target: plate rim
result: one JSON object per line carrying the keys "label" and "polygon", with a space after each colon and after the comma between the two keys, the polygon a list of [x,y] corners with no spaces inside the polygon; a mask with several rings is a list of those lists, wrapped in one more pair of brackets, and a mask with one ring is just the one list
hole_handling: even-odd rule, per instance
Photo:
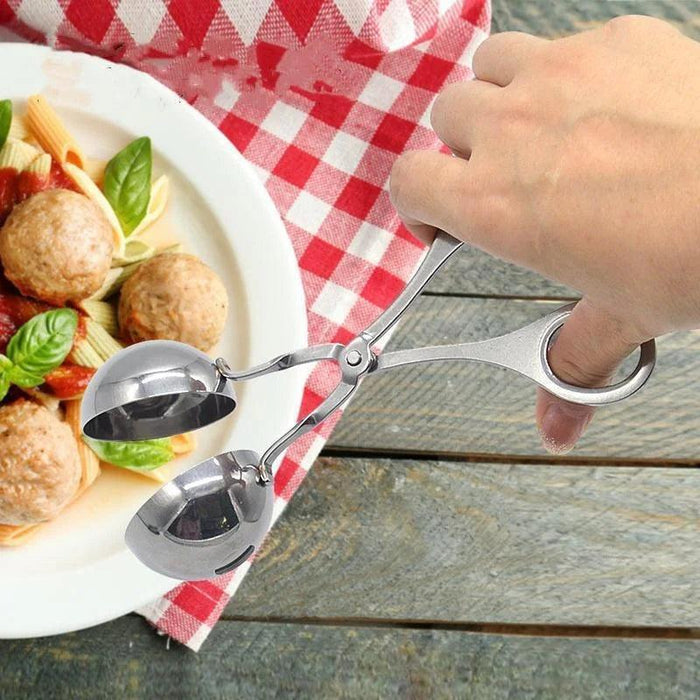
{"label": "plate rim", "polygon": [[[23,43],[0,42],[0,56],[10,54],[12,59],[24,63],[22,71],[40,70],[40,60],[52,56],[87,62],[88,66],[104,71],[110,70],[110,79],[115,80],[118,72],[127,80],[139,82],[144,90],[155,93],[165,102],[166,106],[180,110],[198,123],[198,129],[209,134],[209,139],[218,141],[237,173],[244,177],[251,192],[255,191],[257,202],[265,211],[264,217],[271,237],[275,238],[275,250],[286,275],[284,301],[289,308],[284,312],[291,345],[290,350],[308,345],[308,322],[305,294],[295,252],[281,217],[265,187],[252,166],[218,128],[200,112],[181,98],[169,88],[147,73],[123,64],[112,63],[102,58],[81,52],[67,51],[56,51],[46,46]],[[159,584],[154,583],[138,600],[131,599],[128,604],[106,606],[103,615],[93,613],[82,618],[73,614],[67,617],[65,609],[56,617],[33,618],[25,627],[15,624],[4,615],[0,615],[0,639],[29,638],[61,634],[87,628],[104,623],[146,606],[182,582],[160,576]],[[286,420],[296,421],[308,372],[288,375],[285,394],[289,399],[285,406]],[[252,331],[254,319],[248,318],[251,360],[257,361],[255,349],[255,335]],[[133,556],[125,549],[106,557],[100,562],[111,562]],[[246,299],[252,292],[246,285],[242,285]],[[245,261],[237,260],[239,269],[243,269]],[[2,578],[0,575],[0,597],[4,597],[2,590]],[[14,79],[21,84],[22,77]],[[25,94],[20,87],[18,92]]]}

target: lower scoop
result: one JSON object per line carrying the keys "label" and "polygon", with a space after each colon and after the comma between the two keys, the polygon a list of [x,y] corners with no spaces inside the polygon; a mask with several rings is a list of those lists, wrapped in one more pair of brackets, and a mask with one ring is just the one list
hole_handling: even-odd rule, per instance
{"label": "lower scoop", "polygon": [[139,510],[129,523],[125,537],[127,546],[146,566],[169,577],[185,580],[208,579],[225,573],[239,566],[257,550],[270,526],[273,503],[273,485],[261,483],[257,466],[261,459],[255,452],[242,450],[219,455],[196,465],[159,489]]}

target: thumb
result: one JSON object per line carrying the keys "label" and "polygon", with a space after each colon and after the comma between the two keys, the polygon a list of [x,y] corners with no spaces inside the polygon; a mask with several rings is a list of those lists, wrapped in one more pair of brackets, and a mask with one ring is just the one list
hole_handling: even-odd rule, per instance
{"label": "thumb", "polygon": [[[570,384],[585,387],[597,387],[606,385],[622,361],[639,345],[638,334],[632,326],[593,305],[588,299],[584,298],[576,306],[560,330],[549,352],[549,363],[556,376]],[[595,408],[572,403],[557,398],[540,388],[537,395],[536,414],[537,424],[543,444],[548,451],[554,454],[562,454],[571,450],[585,431],[593,416]]]}

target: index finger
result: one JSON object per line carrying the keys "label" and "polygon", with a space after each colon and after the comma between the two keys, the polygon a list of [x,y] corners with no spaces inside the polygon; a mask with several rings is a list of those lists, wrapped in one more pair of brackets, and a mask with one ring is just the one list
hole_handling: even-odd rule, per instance
{"label": "index finger", "polygon": [[406,152],[395,162],[390,181],[390,196],[402,219],[418,234],[430,231],[431,227],[440,228],[460,239],[507,260],[531,265],[532,243],[530,232],[517,226],[518,216],[517,208],[504,193],[503,185],[473,166],[472,162],[434,151]]}
{"label": "index finger", "polygon": [[522,32],[510,31],[492,35],[479,45],[473,57],[473,70],[477,78],[504,87],[512,82],[517,72],[527,61],[538,53],[550,41]]}

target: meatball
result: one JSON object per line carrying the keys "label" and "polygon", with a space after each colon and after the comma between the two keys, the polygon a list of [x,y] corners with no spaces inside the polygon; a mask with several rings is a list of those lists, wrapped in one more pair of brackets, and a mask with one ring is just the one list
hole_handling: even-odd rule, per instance
{"label": "meatball", "polygon": [[0,232],[0,257],[6,276],[22,293],[56,305],[62,305],[69,301],[81,301],[100,289],[111,266],[113,249],[113,239],[110,226],[105,216],[94,203],[85,196],[69,190],[55,189],[37,193],[15,207]]}
{"label": "meatball", "polygon": [[19,400],[11,404],[0,407],[0,523],[11,525],[33,524],[52,519],[70,502],[77,492],[82,472],[76,440],[69,426],[61,421],[45,408],[26,400]]}
{"label": "meatball", "polygon": [[140,265],[136,272],[123,285],[118,310],[120,330],[125,338],[132,341],[155,339],[167,339],[181,341],[206,352],[218,342],[225,324],[228,305],[226,289],[218,276],[200,260],[193,255],[170,253],[154,257]]}

